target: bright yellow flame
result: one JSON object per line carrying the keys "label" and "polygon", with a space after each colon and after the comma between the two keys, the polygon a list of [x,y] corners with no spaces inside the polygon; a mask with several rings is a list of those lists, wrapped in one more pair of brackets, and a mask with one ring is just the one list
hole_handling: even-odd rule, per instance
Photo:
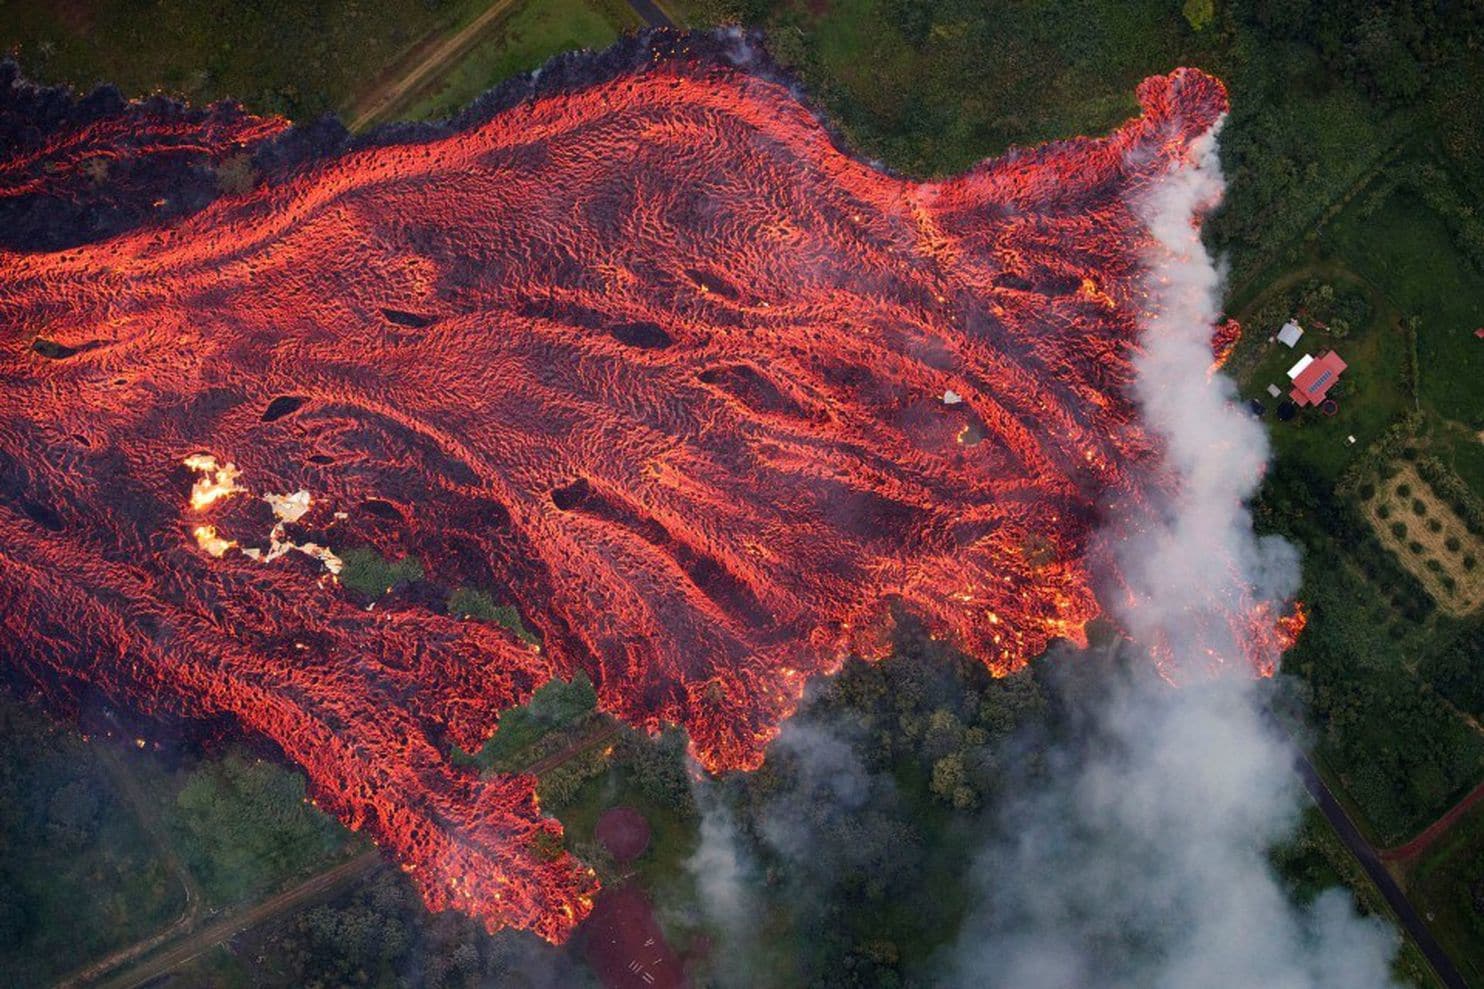
{"label": "bright yellow flame", "polygon": [[191,492],[190,503],[193,510],[200,511],[224,497],[239,493],[246,493],[246,489],[236,483],[241,471],[232,463],[219,465],[215,457],[205,454],[195,454],[183,460],[186,467],[204,475],[196,480]]}
{"label": "bright yellow flame", "polygon": [[193,534],[200,548],[215,558],[220,558],[230,549],[238,545],[233,541],[218,536],[215,526],[204,525],[194,528]]}

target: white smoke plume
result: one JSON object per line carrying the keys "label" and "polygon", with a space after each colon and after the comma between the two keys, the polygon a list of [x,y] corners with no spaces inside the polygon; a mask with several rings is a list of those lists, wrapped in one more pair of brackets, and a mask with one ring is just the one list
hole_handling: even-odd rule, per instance
{"label": "white smoke plume", "polygon": [[[1215,144],[1217,127],[1194,147],[1191,160],[1143,193],[1137,205],[1154,239],[1149,304],[1135,389],[1145,426],[1160,446],[1171,495],[1134,518],[1121,515],[1112,551],[1124,584],[1104,598],[1137,647],[1160,647],[1173,686],[1150,672],[1115,675],[1103,699],[1080,714],[1086,744],[1047,754],[1048,771],[1036,786],[1018,789],[993,824],[995,834],[976,867],[980,898],[944,967],[944,982],[966,986],[1067,987],[1135,986],[1234,989],[1269,987],[1366,989],[1391,985],[1388,963],[1398,940],[1380,921],[1357,917],[1347,893],[1333,889],[1305,907],[1294,904],[1270,866],[1269,849],[1293,834],[1303,804],[1286,749],[1260,715],[1260,688],[1221,616],[1259,600],[1273,604],[1275,614],[1298,587],[1297,552],[1279,539],[1256,537],[1245,504],[1259,485],[1269,451],[1263,431],[1235,402],[1235,386],[1221,375],[1209,380],[1210,336],[1219,309],[1220,277],[1199,236],[1196,220],[1219,200],[1223,185]],[[1238,660],[1214,666],[1212,654]]]}

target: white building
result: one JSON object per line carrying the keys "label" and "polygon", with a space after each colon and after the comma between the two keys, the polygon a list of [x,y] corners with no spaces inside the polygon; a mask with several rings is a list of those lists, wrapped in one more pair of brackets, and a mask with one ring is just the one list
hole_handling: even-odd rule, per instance
{"label": "white building", "polygon": [[1303,335],[1304,331],[1294,320],[1289,320],[1278,332],[1277,339],[1286,346],[1293,348]]}

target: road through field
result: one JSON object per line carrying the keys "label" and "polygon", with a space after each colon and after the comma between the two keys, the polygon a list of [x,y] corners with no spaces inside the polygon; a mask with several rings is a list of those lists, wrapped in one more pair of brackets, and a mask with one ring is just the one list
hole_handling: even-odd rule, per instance
{"label": "road through field", "polygon": [[357,131],[364,129],[379,117],[392,110],[442,65],[467,53],[477,42],[484,31],[507,13],[515,5],[515,0],[495,0],[492,4],[464,27],[440,43],[402,75],[375,88],[362,97],[351,112],[350,130]]}

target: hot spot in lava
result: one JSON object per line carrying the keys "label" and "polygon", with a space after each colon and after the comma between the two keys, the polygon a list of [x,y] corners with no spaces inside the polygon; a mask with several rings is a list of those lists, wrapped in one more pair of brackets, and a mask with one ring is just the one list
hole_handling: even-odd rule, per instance
{"label": "hot spot in lava", "polygon": [[[734,42],[658,35],[556,72],[446,129],[383,135],[319,156],[280,120],[106,100],[29,131],[16,119],[50,103],[16,84],[0,97],[0,211],[18,232],[0,253],[0,600],[6,660],[59,698],[87,689],[147,715],[221,720],[269,740],[306,773],[317,804],[375,837],[414,877],[428,902],[562,940],[589,909],[595,878],[571,856],[542,854],[560,825],[539,813],[530,776],[479,777],[450,765],[450,747],[478,748],[506,710],[551,677],[587,671],[606,710],[633,726],[683,725],[708,769],[754,768],[811,676],[834,670],[848,653],[877,654],[890,609],[902,608],[1000,673],[1018,668],[1098,615],[1086,558],[1099,507],[1136,491],[1150,448],[1129,396],[1149,238],[1129,201],[1171,171],[1227,108],[1220,82],[1185,68],[1141,84],[1142,114],[1111,134],[1014,152],[951,179],[923,183],[889,175],[844,152],[783,81],[728,56]],[[439,586],[489,588],[520,606],[545,648],[416,598],[369,610],[338,584],[339,552],[361,544],[419,559]],[[262,179],[247,193],[157,202],[161,175],[200,176],[231,155],[253,155]],[[113,173],[97,189],[82,176],[98,160]],[[81,233],[46,227],[60,214]]]}

